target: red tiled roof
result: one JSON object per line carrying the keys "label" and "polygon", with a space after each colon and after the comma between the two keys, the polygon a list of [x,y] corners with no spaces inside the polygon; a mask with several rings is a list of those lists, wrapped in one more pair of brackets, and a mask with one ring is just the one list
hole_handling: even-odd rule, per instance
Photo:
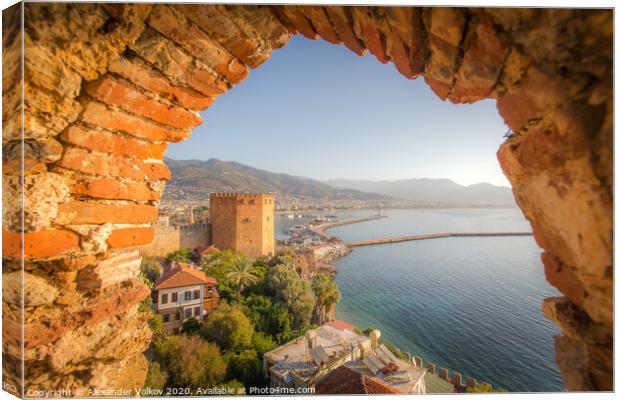
{"label": "red tiled roof", "polygon": [[177,264],[162,276],[157,279],[155,283],[155,290],[203,284],[216,284],[217,282],[215,278],[206,276],[204,272],[200,271],[191,265],[186,263],[178,262]]}
{"label": "red tiled roof", "polygon": [[341,330],[345,330],[354,329],[355,327],[354,325],[347,323],[343,321],[337,320],[333,320],[335,321],[328,322],[327,325],[328,325]]}
{"label": "red tiled roof", "polygon": [[376,379],[352,370],[345,366],[340,366],[324,377],[316,386],[316,394],[399,394],[400,392],[392,387]]}
{"label": "red tiled roof", "polygon": [[198,251],[201,257],[202,256],[212,254],[220,252],[220,250],[216,247],[212,245],[211,245],[206,248],[202,248]]}

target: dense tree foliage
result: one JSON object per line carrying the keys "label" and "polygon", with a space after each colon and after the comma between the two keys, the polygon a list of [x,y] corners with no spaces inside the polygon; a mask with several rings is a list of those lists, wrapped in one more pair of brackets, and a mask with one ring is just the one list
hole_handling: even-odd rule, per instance
{"label": "dense tree foliage", "polygon": [[230,282],[237,287],[236,298],[239,299],[243,291],[246,286],[258,283],[260,279],[258,275],[258,272],[254,264],[254,260],[239,254],[236,254],[233,264],[229,266],[225,273],[225,278]]}
{"label": "dense tree foliage", "polygon": [[265,386],[265,380],[262,369],[262,363],[255,350],[244,350],[239,353],[233,353],[228,356],[229,370],[229,376],[240,379],[246,387],[254,386],[257,387]]}
{"label": "dense tree foliage", "polygon": [[146,380],[144,384],[144,388],[159,389],[164,388],[168,379],[168,375],[166,371],[163,370],[158,362],[154,361],[149,362]]}
{"label": "dense tree foliage", "polygon": [[323,275],[316,275],[312,281],[312,287],[316,300],[318,320],[319,325],[320,325],[326,322],[326,315],[331,306],[337,304],[340,300],[341,294],[336,284],[330,277]]}
{"label": "dense tree foliage", "polygon": [[244,314],[239,306],[232,306],[224,303],[211,313],[200,329],[199,334],[206,340],[216,342],[223,350],[230,351],[240,351],[250,347],[252,342],[252,337],[254,333],[254,328],[249,318]]}
{"label": "dense tree foliage", "polygon": [[193,317],[188,319],[188,320],[184,322],[181,328],[181,333],[187,335],[192,335],[197,334],[201,326],[200,322],[196,319]]}
{"label": "dense tree foliage", "polygon": [[168,384],[175,387],[200,388],[213,387],[222,382],[225,377],[227,369],[227,363],[221,355],[218,346],[212,343],[208,343],[197,336],[171,336],[156,343],[154,359],[169,373]]}
{"label": "dense tree foliage", "polygon": [[262,357],[264,353],[272,350],[277,347],[277,343],[273,340],[272,336],[269,335],[263,332],[255,332],[252,338],[252,346],[254,350],[255,350],[259,357]]}
{"label": "dense tree foliage", "polygon": [[170,253],[166,257],[166,261],[170,262],[174,261],[181,262],[192,263],[198,261],[197,257],[195,253],[192,249],[188,248],[183,248]]}
{"label": "dense tree foliage", "polygon": [[308,326],[315,306],[315,297],[309,282],[301,278],[297,272],[292,267],[284,265],[279,265],[274,267],[270,270],[267,278],[269,286],[274,292],[277,301],[288,309],[292,317],[292,326],[296,329],[301,329]]}
{"label": "dense tree foliage", "polygon": [[286,307],[276,303],[269,297],[258,295],[246,297],[244,303],[245,307],[244,310],[253,323],[256,330],[267,334],[273,337],[279,344],[290,339],[292,333],[291,326],[291,319],[287,308]]}

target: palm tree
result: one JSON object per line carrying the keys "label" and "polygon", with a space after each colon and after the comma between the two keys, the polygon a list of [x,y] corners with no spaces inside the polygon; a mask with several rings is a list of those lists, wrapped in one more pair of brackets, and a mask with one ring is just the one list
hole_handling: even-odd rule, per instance
{"label": "palm tree", "polygon": [[225,277],[238,286],[237,298],[239,298],[244,288],[248,285],[258,283],[259,279],[257,270],[254,264],[254,260],[242,255],[236,255],[233,263],[227,270]]}
{"label": "palm tree", "polygon": [[318,275],[313,278],[312,284],[312,288],[315,294],[319,319],[319,324],[325,323],[326,313],[330,306],[337,304],[340,300],[341,294],[337,286],[330,277],[323,275]]}

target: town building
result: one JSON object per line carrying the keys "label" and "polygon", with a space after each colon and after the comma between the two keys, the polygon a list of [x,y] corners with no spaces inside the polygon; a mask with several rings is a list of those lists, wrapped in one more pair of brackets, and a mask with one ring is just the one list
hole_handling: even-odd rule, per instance
{"label": "town building", "polygon": [[211,244],[220,249],[229,249],[240,252],[250,257],[256,258],[261,257],[269,257],[275,255],[275,219],[274,194],[224,193],[211,193],[209,198],[210,204]]}
{"label": "town building", "polygon": [[191,264],[180,262],[174,262],[169,266],[165,267],[161,272],[154,285],[153,292],[153,309],[162,316],[165,333],[178,333],[184,322],[192,317],[201,320],[218,306],[219,295],[215,287],[217,283],[216,279],[206,275]]}
{"label": "town building", "polygon": [[[347,387],[355,387],[359,390],[381,390],[391,393],[395,392],[403,394],[426,394],[425,378],[426,370],[393,355],[391,351],[379,341],[380,335],[379,330],[374,330],[367,336],[357,332],[354,326],[345,322],[336,320],[309,331],[305,335],[266,353],[263,358],[263,370],[272,387],[289,388],[319,388],[327,394],[342,394]],[[351,379],[351,382],[342,382],[344,378]],[[339,374],[336,378],[331,374]],[[337,386],[334,382],[341,382]]]}
{"label": "town building", "polygon": [[210,240],[210,227],[208,223],[203,221],[191,223],[171,223],[170,216],[164,215],[160,215],[157,221],[153,224],[154,232],[154,240],[149,244],[140,248],[140,255],[147,257],[164,257],[168,254],[181,248],[197,248],[209,246]]}

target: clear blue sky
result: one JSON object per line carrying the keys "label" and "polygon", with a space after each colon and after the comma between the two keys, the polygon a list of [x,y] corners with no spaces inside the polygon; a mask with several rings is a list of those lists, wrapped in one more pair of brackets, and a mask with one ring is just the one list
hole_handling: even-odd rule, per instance
{"label": "clear blue sky", "polygon": [[359,57],[343,46],[336,46],[320,40],[312,41],[296,35],[284,48],[273,53],[270,59],[257,69],[252,71],[244,81],[216,100],[210,108],[201,113],[205,123],[196,129],[190,139],[170,146],[166,153],[167,157],[179,159],[219,159],[240,162],[257,168],[324,180],[334,178],[363,179],[448,178],[465,185],[481,182],[508,185],[496,159],[496,152],[507,129],[497,112],[494,100],[487,100],[470,105],[455,105],[440,100],[421,78],[411,81],[401,76],[392,64],[383,65],[371,55]]}

